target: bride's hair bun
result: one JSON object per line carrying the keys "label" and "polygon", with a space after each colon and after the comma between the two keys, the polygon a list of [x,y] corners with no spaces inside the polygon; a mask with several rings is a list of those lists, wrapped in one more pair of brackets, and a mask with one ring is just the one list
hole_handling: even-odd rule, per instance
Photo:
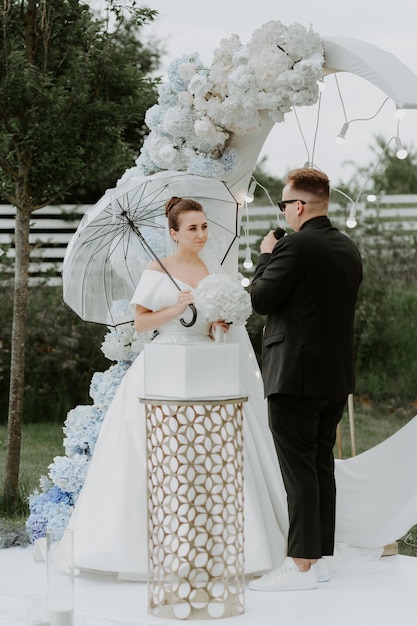
{"label": "bride's hair bun", "polygon": [[180,197],[172,196],[165,204],[165,213],[167,217],[172,209],[175,205],[182,201],[182,198]]}
{"label": "bride's hair bun", "polygon": [[176,231],[179,231],[179,224],[180,216],[184,213],[190,211],[204,212],[201,204],[195,200],[173,196],[165,204],[165,213],[168,219],[168,226]]}

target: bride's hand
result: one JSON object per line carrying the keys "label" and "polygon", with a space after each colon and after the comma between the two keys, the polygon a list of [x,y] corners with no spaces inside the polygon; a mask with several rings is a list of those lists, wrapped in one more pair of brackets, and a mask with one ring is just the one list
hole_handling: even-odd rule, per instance
{"label": "bride's hand", "polygon": [[216,326],[220,326],[225,333],[229,331],[231,323],[227,322],[224,320],[219,320],[213,323],[213,327]]}
{"label": "bride's hand", "polygon": [[174,306],[176,316],[177,315],[182,314],[191,303],[192,305],[194,301],[192,293],[190,290],[179,291],[177,302]]}

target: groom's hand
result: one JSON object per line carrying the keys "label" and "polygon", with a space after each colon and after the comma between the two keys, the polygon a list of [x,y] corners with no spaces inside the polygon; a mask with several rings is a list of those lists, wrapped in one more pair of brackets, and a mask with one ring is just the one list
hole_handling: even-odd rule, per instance
{"label": "groom's hand", "polygon": [[271,230],[263,239],[261,243],[260,249],[261,253],[272,253],[273,250],[277,242],[277,240],[274,234],[274,230]]}

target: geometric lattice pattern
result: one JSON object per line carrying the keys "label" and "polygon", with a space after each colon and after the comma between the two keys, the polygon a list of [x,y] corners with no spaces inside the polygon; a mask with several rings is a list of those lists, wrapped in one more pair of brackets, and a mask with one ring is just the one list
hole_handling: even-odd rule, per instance
{"label": "geometric lattice pattern", "polygon": [[233,616],[244,613],[244,558],[242,402],[247,398],[206,401],[199,405],[177,400],[171,404],[146,400],[147,446],[149,567],[148,578],[148,612],[158,617],[184,619],[209,619]]}

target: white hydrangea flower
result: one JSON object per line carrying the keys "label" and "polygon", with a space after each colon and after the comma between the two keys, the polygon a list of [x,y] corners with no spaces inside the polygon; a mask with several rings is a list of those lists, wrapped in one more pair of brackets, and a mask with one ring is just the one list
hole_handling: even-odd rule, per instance
{"label": "white hydrangea flower", "polygon": [[178,104],[177,106],[166,109],[162,120],[161,127],[163,132],[172,135],[172,137],[186,137],[192,134],[195,116],[189,107],[185,107]]}

